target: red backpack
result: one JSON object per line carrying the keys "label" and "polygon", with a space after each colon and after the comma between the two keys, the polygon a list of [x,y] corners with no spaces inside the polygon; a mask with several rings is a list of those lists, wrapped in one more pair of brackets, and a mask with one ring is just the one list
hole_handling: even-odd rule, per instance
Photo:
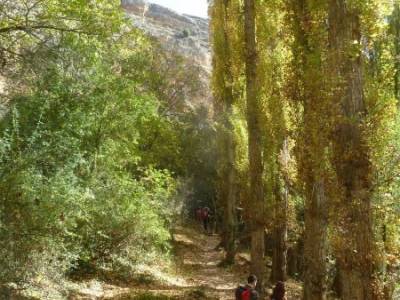
{"label": "red backpack", "polygon": [[251,290],[249,288],[241,286],[239,286],[236,290],[235,297],[236,295],[236,300],[251,300]]}

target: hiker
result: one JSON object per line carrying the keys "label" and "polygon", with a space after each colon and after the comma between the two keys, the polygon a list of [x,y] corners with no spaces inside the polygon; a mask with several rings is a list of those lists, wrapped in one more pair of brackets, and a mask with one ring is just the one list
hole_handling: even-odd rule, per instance
{"label": "hiker", "polygon": [[259,295],[257,291],[256,292],[257,278],[255,275],[251,275],[248,277],[247,284],[244,286],[239,286],[236,290],[235,295],[235,299],[238,300],[257,300],[259,299]]}
{"label": "hiker", "polygon": [[271,296],[271,300],[285,300],[287,299],[285,295],[285,287],[284,282],[280,281],[278,281],[274,289],[273,288],[273,293]]}
{"label": "hiker", "polygon": [[201,224],[202,222],[202,208],[200,207],[196,209],[196,215],[195,213],[196,221]]}
{"label": "hiker", "polygon": [[236,207],[236,213],[237,221],[238,233],[243,233],[245,229],[245,224],[243,216],[243,213],[244,209],[240,207]]}
{"label": "hiker", "polygon": [[208,234],[209,223],[210,219],[210,209],[208,207],[204,207],[202,210],[202,218],[204,229]]}

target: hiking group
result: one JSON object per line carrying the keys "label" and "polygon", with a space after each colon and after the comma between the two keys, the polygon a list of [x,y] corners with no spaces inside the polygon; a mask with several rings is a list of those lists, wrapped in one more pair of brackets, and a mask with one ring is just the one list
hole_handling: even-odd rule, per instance
{"label": "hiking group", "polygon": [[[235,300],[259,300],[260,298],[259,294],[256,289],[257,285],[257,277],[254,275],[250,275],[247,279],[247,284],[239,286],[235,291]],[[196,209],[195,215],[196,219],[202,226],[207,235],[210,231],[210,221],[211,215],[209,207],[205,206],[206,207],[200,207]],[[287,300],[285,293],[285,287],[284,282],[279,281],[274,288],[271,297],[270,295],[270,300]]]}
{"label": "hiking group", "polygon": [[[247,280],[247,284],[243,286],[240,286],[236,289],[235,294],[235,300],[259,300],[260,298],[258,293],[256,289],[257,285],[257,277],[254,275],[250,275]],[[273,290],[273,292],[270,298],[272,300],[285,300],[287,299],[285,295],[285,286],[283,282],[279,281],[276,285]]]}

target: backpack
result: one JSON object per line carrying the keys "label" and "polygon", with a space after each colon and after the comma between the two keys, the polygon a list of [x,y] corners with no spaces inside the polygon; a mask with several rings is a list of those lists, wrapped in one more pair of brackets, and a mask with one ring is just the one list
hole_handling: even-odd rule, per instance
{"label": "backpack", "polygon": [[243,286],[239,286],[236,290],[235,295],[235,299],[238,300],[251,300],[251,290],[248,288]]}

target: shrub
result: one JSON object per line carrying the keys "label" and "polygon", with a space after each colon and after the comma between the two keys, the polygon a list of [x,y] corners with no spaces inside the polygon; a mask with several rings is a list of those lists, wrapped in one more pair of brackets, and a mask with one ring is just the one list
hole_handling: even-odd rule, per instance
{"label": "shrub", "polygon": [[[141,89],[141,82],[136,77],[111,71],[118,64],[126,66],[126,61],[134,61],[135,72],[142,68],[132,56],[141,56],[148,51],[146,41],[140,33],[132,33],[132,37],[142,47],[140,52],[131,51],[117,43],[110,45],[89,39],[84,40],[72,35],[65,41],[63,61],[50,61],[46,70],[31,83],[29,89],[12,99],[9,113],[1,120],[0,151],[0,198],[0,282],[26,282],[38,276],[47,276],[53,279],[81,266],[89,266],[93,268],[108,267],[126,272],[133,269],[136,264],[147,262],[162,255],[167,255],[169,250],[169,223],[174,212],[173,198],[175,191],[175,181],[170,172],[161,168],[155,159],[144,159],[145,154],[151,158],[158,149],[143,151],[139,144],[151,138],[146,134],[163,123],[163,130],[168,130],[169,122],[158,113],[159,101]],[[64,69],[65,63],[81,65],[81,69]]]}

